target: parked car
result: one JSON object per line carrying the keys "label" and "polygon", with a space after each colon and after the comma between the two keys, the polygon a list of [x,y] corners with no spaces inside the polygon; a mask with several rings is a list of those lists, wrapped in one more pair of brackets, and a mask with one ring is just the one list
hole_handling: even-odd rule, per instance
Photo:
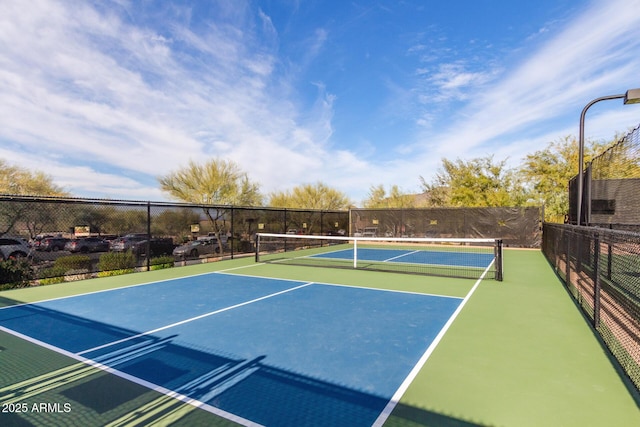
{"label": "parked car", "polygon": [[211,237],[193,241],[177,247],[173,251],[174,256],[195,258],[202,255],[220,253],[222,248],[215,237]]}
{"label": "parked car", "polygon": [[36,236],[30,240],[28,241],[29,245],[32,249],[39,250],[39,247],[43,240],[44,239],[49,237],[53,237],[55,236],[49,234],[45,235],[41,234]]}
{"label": "parked car", "polygon": [[112,239],[110,246],[110,250],[117,252],[123,252],[134,248],[135,244],[147,239],[148,238],[147,234],[128,234],[124,236],[113,240]]}
{"label": "parked car", "polygon": [[99,237],[88,237],[84,238],[74,239],[66,243],[65,248],[64,249],[74,253],[79,252],[83,253],[96,252],[103,252],[108,251],[110,247],[107,241]]}
{"label": "parked car", "polygon": [[376,227],[365,227],[362,233],[362,237],[377,237],[378,228]]}
{"label": "parked car", "polygon": [[54,237],[46,237],[41,240],[39,245],[37,246],[37,250],[44,251],[55,251],[64,250],[66,244],[70,239],[58,236]]}
{"label": "parked car", "polygon": [[0,238],[0,259],[4,260],[11,259],[30,257],[32,253],[27,241],[25,239],[18,237],[13,237],[5,236]]}
{"label": "parked car", "polygon": [[[174,248],[173,240],[170,238],[153,238],[149,240],[149,250],[152,256],[171,255]],[[137,242],[132,245],[131,250],[138,256],[142,256],[146,254],[147,246],[147,239]]]}

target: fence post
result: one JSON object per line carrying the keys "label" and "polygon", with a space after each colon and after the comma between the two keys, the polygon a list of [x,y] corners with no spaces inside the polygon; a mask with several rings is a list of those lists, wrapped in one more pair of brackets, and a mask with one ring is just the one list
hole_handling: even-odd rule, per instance
{"label": "fence post", "polygon": [[255,240],[254,245],[255,243],[255,261],[256,263],[259,262],[260,241],[260,234],[258,233],[256,233]]}
{"label": "fence post", "polygon": [[571,238],[570,231],[564,229],[563,232],[568,234],[566,239],[565,264],[565,285],[570,289],[571,277],[571,270],[570,266],[571,252]]}
{"label": "fence post", "polygon": [[[230,242],[228,238],[227,240],[227,245],[230,246],[231,250],[231,259],[234,259],[234,239],[235,233],[234,224],[235,226],[234,219],[234,208],[232,205],[231,210],[231,221],[230,234],[231,240]],[[223,251],[221,244],[221,255]]]}
{"label": "fence post", "polygon": [[151,204],[149,200],[147,203],[147,229],[146,254],[146,271],[150,271],[150,261],[151,255],[150,250],[151,244],[150,246],[151,234]]}
{"label": "fence post", "polygon": [[576,233],[577,238],[576,241],[576,249],[575,247],[576,255],[576,265],[575,269],[578,274],[582,273],[583,243],[583,239],[580,234],[581,233]]}
{"label": "fence post", "polygon": [[286,233],[287,231],[288,226],[287,223],[287,209],[285,208],[283,208],[283,229],[282,233]]}
{"label": "fence post", "polygon": [[[608,280],[612,280],[612,262],[613,252],[611,242],[610,244],[611,239],[610,234],[608,234],[607,241],[607,274],[606,276]],[[613,229],[613,227],[610,223],[609,229]]]}
{"label": "fence post", "polygon": [[595,233],[594,238],[594,255],[593,259],[594,265],[593,264],[594,284],[594,304],[593,325],[596,330],[599,326],[600,320],[600,295],[601,285],[599,269],[600,247],[600,238],[599,233]]}

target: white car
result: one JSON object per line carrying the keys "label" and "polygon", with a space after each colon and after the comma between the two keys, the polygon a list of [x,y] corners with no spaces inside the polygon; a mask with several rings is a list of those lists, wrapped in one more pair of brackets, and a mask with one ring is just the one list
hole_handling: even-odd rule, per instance
{"label": "white car", "polygon": [[378,229],[377,227],[365,227],[362,233],[362,237],[377,237],[377,233]]}
{"label": "white car", "polygon": [[27,241],[25,239],[18,237],[14,237],[4,236],[0,238],[0,259],[2,260],[22,258],[30,257],[32,253]]}

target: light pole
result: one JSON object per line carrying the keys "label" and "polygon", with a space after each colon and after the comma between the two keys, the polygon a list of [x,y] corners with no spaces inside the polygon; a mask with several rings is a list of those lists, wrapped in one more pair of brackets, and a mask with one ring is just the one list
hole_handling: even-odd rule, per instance
{"label": "light pole", "polygon": [[579,163],[578,182],[577,209],[577,224],[581,225],[582,204],[583,196],[583,183],[584,149],[584,121],[587,110],[593,105],[598,102],[606,100],[619,99],[624,99],[624,105],[640,103],[640,89],[632,89],[623,94],[613,95],[596,98],[587,104],[582,111],[580,118],[579,139],[579,150],[578,159]]}

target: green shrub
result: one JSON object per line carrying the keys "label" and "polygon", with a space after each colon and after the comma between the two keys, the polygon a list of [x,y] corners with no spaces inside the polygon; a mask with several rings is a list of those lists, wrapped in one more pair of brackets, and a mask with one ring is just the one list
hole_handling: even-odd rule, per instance
{"label": "green shrub", "polygon": [[67,268],[63,266],[57,266],[57,261],[53,267],[46,269],[39,273],[39,283],[42,285],[46,285],[60,283],[64,282],[64,277],[67,271]]}
{"label": "green shrub", "polygon": [[132,269],[119,269],[115,270],[103,271],[98,272],[97,276],[100,277],[107,277],[119,275],[132,273],[135,272],[135,268],[130,268]]}
{"label": "green shrub", "polygon": [[163,269],[170,268],[174,267],[174,263],[175,261],[173,256],[163,256],[159,257],[155,257],[150,260],[150,270],[158,270]]}
{"label": "green shrub", "polygon": [[66,271],[71,270],[91,270],[91,260],[89,256],[83,255],[71,255],[69,256],[64,256],[57,259],[54,264],[54,268],[64,269],[66,273]]}
{"label": "green shrub", "polygon": [[53,277],[44,278],[39,280],[39,284],[42,285],[50,285],[55,284],[62,283],[65,281],[64,276],[51,276]]}
{"label": "green shrub", "polygon": [[72,255],[70,256],[64,256],[56,259],[52,267],[44,270],[38,275],[40,279],[39,282],[42,285],[47,285],[61,283],[69,278],[65,276],[81,274],[84,274],[90,271],[91,267],[91,258],[85,255]]}
{"label": "green shrub", "polygon": [[34,271],[29,261],[24,259],[12,259],[8,260],[0,261],[0,290],[24,287],[30,286],[31,282],[34,277]]}
{"label": "green shrub", "polygon": [[[112,252],[101,255],[98,263],[99,277],[102,277],[119,274],[123,274],[135,271],[136,263],[136,258],[134,254],[128,251],[126,252]],[[112,274],[102,274],[104,273],[114,273]]]}

